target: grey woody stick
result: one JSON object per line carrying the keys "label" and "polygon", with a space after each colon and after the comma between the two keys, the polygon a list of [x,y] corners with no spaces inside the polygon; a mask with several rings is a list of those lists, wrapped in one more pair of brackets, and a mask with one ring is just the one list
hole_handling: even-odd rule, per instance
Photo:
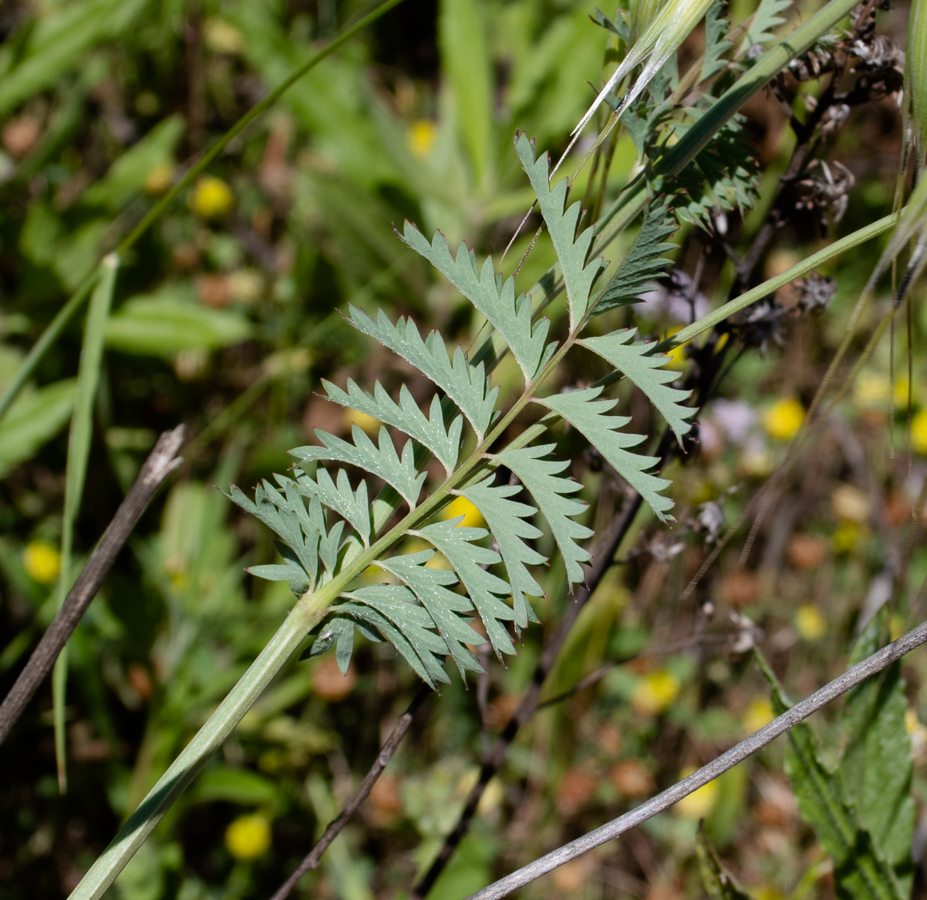
{"label": "grey woody stick", "polygon": [[768,745],[776,738],[847,691],[884,669],[909,652],[927,642],[927,621],[896,641],[875,653],[791,708],[758,731],[691,775],[631,811],[542,857],[471,896],[465,900],[498,900],[575,858],[619,836],[676,803]]}

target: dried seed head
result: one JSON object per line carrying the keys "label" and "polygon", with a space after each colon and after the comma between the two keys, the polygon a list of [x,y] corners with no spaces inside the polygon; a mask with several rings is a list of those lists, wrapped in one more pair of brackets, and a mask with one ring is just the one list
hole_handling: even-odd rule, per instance
{"label": "dried seed head", "polygon": [[811,271],[807,277],[799,282],[800,292],[797,303],[798,309],[804,313],[819,313],[826,308],[836,293],[837,287],[837,282],[835,278],[821,275],[815,271]]}

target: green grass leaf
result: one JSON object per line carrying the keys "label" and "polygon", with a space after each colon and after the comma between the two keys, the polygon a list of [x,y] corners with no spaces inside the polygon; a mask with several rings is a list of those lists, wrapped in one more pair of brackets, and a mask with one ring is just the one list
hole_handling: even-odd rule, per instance
{"label": "green grass leaf", "polygon": [[[91,297],[86,318],[69,436],[65,478],[65,492],[61,544],[61,571],[57,589],[59,610],[63,605],[71,584],[71,566],[75,523],[83,496],[93,428],[93,414],[102,363],[105,328],[115,287],[118,258],[111,254],[101,264],[100,277]],[[66,782],[66,769],[64,708],[67,670],[67,653],[63,649],[56,662],[53,672],[53,712],[59,785],[62,789]]]}
{"label": "green grass leaf", "polygon": [[77,381],[75,377],[60,380],[22,395],[17,399],[0,425],[0,477],[4,475],[17,465],[33,457],[45,443],[59,433],[72,415]]}
{"label": "green grass leaf", "polygon": [[0,117],[4,118],[20,102],[56,84],[64,73],[73,67],[94,45],[118,35],[131,25],[149,3],[148,0],[84,0],[50,8],[30,35],[25,52],[14,69],[4,74],[0,82]]}
{"label": "green grass leaf", "polygon": [[153,294],[131,298],[110,319],[106,327],[106,345],[113,349],[133,354],[156,356],[171,359],[179,352],[186,350],[202,350],[209,351],[239,343],[250,337],[252,330],[250,323],[238,313],[207,308],[196,302],[192,286],[169,284]]}
{"label": "green grass leaf", "polygon": [[472,0],[441,0],[438,21],[438,37],[443,66],[453,95],[458,131],[470,157],[476,185],[485,187],[490,179],[490,166],[492,147],[492,111],[494,107],[492,92],[492,66],[483,22],[481,16],[483,6]]}
{"label": "green grass leaf", "polygon": [[84,203],[104,206],[112,212],[118,211],[134,197],[142,193],[148,176],[156,167],[172,162],[174,149],[185,129],[184,120],[178,115],[173,115],[157,124],[153,129],[115,161],[103,178],[88,189],[81,199]]}

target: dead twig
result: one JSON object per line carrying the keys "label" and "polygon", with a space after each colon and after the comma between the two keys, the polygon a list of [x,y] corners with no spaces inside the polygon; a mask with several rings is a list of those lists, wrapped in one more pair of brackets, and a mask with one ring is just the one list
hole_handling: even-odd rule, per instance
{"label": "dead twig", "polygon": [[629,812],[544,856],[467,898],[465,900],[499,900],[571,860],[619,836],[673,805],[754,754],[812,714],[913,650],[927,642],[927,621],[896,641],[861,662],[775,719],[767,725],[691,775]]}
{"label": "dead twig", "polygon": [[370,793],[397,748],[409,730],[416,712],[432,692],[428,685],[422,684],[405,711],[400,717],[382,747],[367,775],[337,818],[330,823],[320,839],[284,884],[276,891],[271,900],[285,900],[305,874],[318,866],[325,851],[340,833],[353,815]]}
{"label": "dead twig", "polygon": [[182,458],[177,455],[184,437],[183,425],[161,435],[139,474],[67,596],[62,607],[36,647],[26,665],[0,707],[0,745],[5,740],[39,686],[51,670],[59,654],[95,596],[116,558],[152,497],[164,481],[182,462]]}

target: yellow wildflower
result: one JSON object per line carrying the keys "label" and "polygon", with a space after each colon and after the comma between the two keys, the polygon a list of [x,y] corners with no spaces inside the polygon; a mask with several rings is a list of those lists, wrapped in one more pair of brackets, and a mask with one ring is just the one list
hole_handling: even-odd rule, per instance
{"label": "yellow wildflower", "polygon": [[412,154],[419,159],[427,158],[431,153],[437,137],[437,125],[430,119],[418,119],[411,124],[407,132],[407,143]]}
{"label": "yellow wildflower", "polygon": [[906,378],[899,378],[894,382],[892,396],[894,406],[900,408],[907,408],[909,393],[911,393],[910,381]]}
{"label": "yellow wildflower", "polygon": [[480,528],[485,527],[485,521],[482,515],[476,507],[467,498],[460,496],[455,499],[444,511],[442,515],[443,519],[447,520],[455,518],[459,516],[463,516],[463,520],[456,524],[460,527],[469,527]]}
{"label": "yellow wildflower", "polygon": [[755,893],[756,900],[785,900],[785,896],[780,891],[773,887],[767,886],[761,886]]}
{"label": "yellow wildflower", "polygon": [[753,435],[747,441],[744,447],[740,462],[740,467],[745,476],[762,478],[771,473],[773,467],[773,460],[769,451],[761,440],[755,440]]}
{"label": "yellow wildflower", "polygon": [[853,388],[854,398],[857,405],[864,408],[880,407],[885,405],[889,398],[889,388],[888,381],[886,376],[870,372],[863,372],[857,378]]}
{"label": "yellow wildflower", "polygon": [[812,604],[805,604],[798,608],[795,618],[795,626],[798,633],[803,640],[814,641],[823,636],[826,630],[826,623],[822,615],[816,606]]}
{"label": "yellow wildflower", "polygon": [[242,33],[226,21],[216,17],[210,17],[203,24],[203,37],[208,48],[213,52],[232,55],[239,54],[244,50],[245,43]]}
{"label": "yellow wildflower", "polygon": [[681,690],[681,683],[675,675],[664,670],[660,670],[646,675],[638,681],[632,694],[631,701],[634,711],[641,715],[655,715],[665,712],[677,698]]}
{"label": "yellow wildflower", "polygon": [[[664,368],[676,370],[680,370],[684,369],[687,360],[685,345],[678,345],[667,351],[666,356],[667,361],[664,364]],[[667,340],[682,329],[679,327],[673,327],[668,330],[667,335]]]}
{"label": "yellow wildflower", "polygon": [[912,755],[916,758],[922,757],[927,747],[927,728],[920,722],[915,710],[909,707],[905,712],[904,721],[906,731],[911,741]]}
{"label": "yellow wildflower", "polygon": [[381,426],[381,422],[371,415],[352,409],[345,409],[345,422],[349,429],[354,425],[358,426],[367,434],[371,436],[377,435]]}
{"label": "yellow wildflower", "polygon": [[173,176],[174,166],[170,163],[163,163],[154,167],[148,174],[144,183],[144,189],[147,194],[151,196],[156,196],[164,193],[170,187]]}
{"label": "yellow wildflower", "polygon": [[46,542],[40,541],[32,541],[24,548],[22,559],[25,570],[30,577],[41,584],[52,585],[57,581],[61,570],[61,556],[58,548]]}
{"label": "yellow wildflower", "polygon": [[679,345],[670,349],[666,355],[668,359],[664,366],[666,369],[680,370],[684,369],[686,361],[686,354],[684,345]]}
{"label": "yellow wildflower", "polygon": [[832,509],[839,520],[861,524],[867,521],[871,513],[871,502],[869,496],[858,488],[852,485],[843,483],[836,486],[832,494]]}
{"label": "yellow wildflower", "polygon": [[763,416],[763,424],[766,431],[772,438],[785,441],[790,440],[795,436],[800,428],[805,416],[805,411],[798,399],[790,398],[779,401],[771,406]]}
{"label": "yellow wildflower", "polygon": [[189,585],[189,575],[185,568],[178,568],[169,572],[169,580],[173,589],[178,593],[184,592]]}
{"label": "yellow wildflower", "polygon": [[767,698],[754,698],[748,705],[744,713],[742,720],[742,724],[744,729],[747,734],[752,734],[759,730],[770,722],[774,718],[770,702]]}
{"label": "yellow wildflower", "polygon": [[270,823],[267,817],[260,813],[254,813],[239,816],[226,828],[225,839],[226,847],[232,856],[240,860],[251,860],[262,856],[268,849],[271,843],[271,834]]}
{"label": "yellow wildflower", "polygon": [[891,616],[889,624],[889,632],[891,641],[897,640],[905,634],[908,629],[907,623],[904,617],[896,613]]}
{"label": "yellow wildflower", "polygon": [[855,545],[858,536],[859,526],[856,522],[848,521],[843,521],[836,529],[833,536],[833,547],[835,552],[839,554],[846,554],[851,552]]}
{"label": "yellow wildflower", "polygon": [[197,181],[192,194],[191,205],[194,212],[202,219],[208,221],[215,221],[226,217],[232,210],[234,199],[230,188],[225,182],[218,178],[211,176],[205,176]]}
{"label": "yellow wildflower", "polygon": [[[719,791],[717,780],[713,780],[677,802],[674,808],[681,817],[696,821],[703,819],[711,812],[717,801]],[[695,767],[689,767],[680,774],[680,779],[687,777],[695,771]]]}
{"label": "yellow wildflower", "polygon": [[927,455],[927,409],[922,409],[911,418],[911,440],[913,449],[918,453],[922,455]]}

